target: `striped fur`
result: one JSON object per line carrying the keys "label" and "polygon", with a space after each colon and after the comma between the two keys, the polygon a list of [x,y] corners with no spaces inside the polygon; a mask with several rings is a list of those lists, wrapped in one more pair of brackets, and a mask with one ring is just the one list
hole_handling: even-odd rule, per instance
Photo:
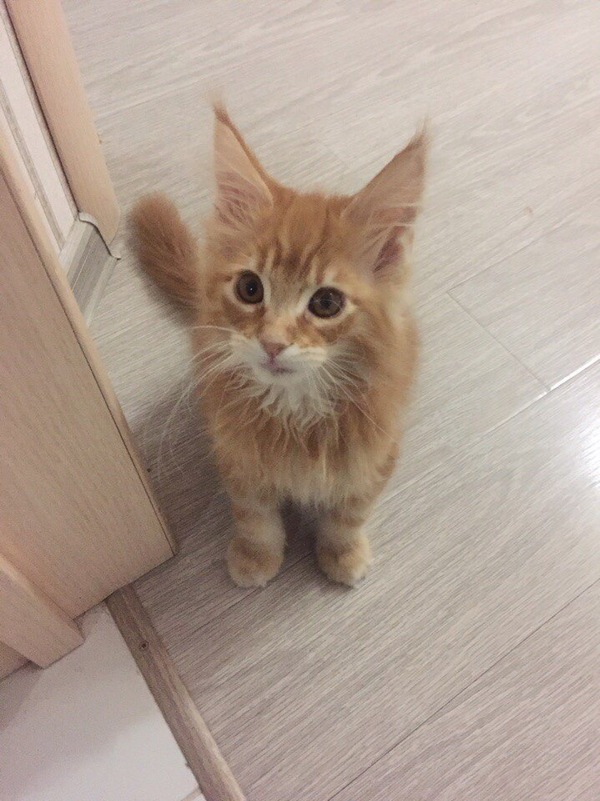
{"label": "striped fur", "polygon": [[[165,198],[142,199],[132,217],[140,261],[150,276],[164,290],[193,308],[195,318],[191,333],[198,366],[199,393],[222,477],[231,495],[238,531],[228,552],[231,577],[242,586],[263,585],[278,572],[286,542],[278,506],[287,498],[319,508],[323,520],[316,551],[322,568],[334,580],[353,585],[365,575],[371,556],[363,527],[374,502],[393,469],[399,448],[403,420],[417,361],[417,333],[408,298],[412,228],[422,195],[427,145],[423,132],[356,196],[301,194],[276,182],[262,167],[223,108],[215,109],[215,166],[217,190],[214,215],[207,222],[202,258],[172,204]],[[310,313],[308,300],[319,287],[334,287],[346,298],[340,314],[325,320]],[[262,303],[241,303],[234,286],[246,270],[258,275],[265,291]],[[278,343],[277,375],[265,368],[265,343]]]}

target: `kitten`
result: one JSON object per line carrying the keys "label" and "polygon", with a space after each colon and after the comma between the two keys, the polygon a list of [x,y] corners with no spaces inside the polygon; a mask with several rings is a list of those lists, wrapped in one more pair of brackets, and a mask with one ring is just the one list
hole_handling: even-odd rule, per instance
{"label": "kitten", "polygon": [[353,586],[365,576],[372,556],[364,527],[372,507],[394,467],[398,454],[403,420],[417,359],[417,334],[407,295],[412,231],[423,189],[427,143],[422,131],[368,185],[352,197],[298,192],[276,182],[264,169],[222,107],[215,107],[214,148],[217,196],[201,253],[170,201],[159,195],[142,198],[131,214],[139,258],[148,275],[172,298],[192,308],[195,319],[191,334],[199,375],[201,399],[222,479],[230,495],[237,530],[226,556],[231,577],[240,587],[263,586],[281,569],[286,538],[279,510],[285,498],[318,509],[320,525],[316,548],[319,566],[334,581]]}

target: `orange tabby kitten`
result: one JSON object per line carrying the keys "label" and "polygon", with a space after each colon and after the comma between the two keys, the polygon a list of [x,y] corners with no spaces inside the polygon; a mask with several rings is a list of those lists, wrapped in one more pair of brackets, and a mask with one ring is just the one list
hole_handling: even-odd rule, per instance
{"label": "orange tabby kitten", "polygon": [[228,548],[229,573],[238,586],[264,586],[280,570],[286,542],[279,507],[286,498],[318,509],[321,524],[316,546],[318,563],[330,579],[352,586],[364,577],[372,558],[364,524],[396,461],[406,405],[417,356],[417,335],[407,296],[412,229],[422,195],[426,155],[426,137],[422,132],[355,196],[299,193],[275,181],[263,168],[222,107],[215,108],[216,200],[202,255],[171,202],[159,195],[142,198],[131,215],[140,261],[155,282],[172,297],[192,307],[196,321],[191,334],[201,382],[202,404],[222,478],[230,494],[237,531]]}

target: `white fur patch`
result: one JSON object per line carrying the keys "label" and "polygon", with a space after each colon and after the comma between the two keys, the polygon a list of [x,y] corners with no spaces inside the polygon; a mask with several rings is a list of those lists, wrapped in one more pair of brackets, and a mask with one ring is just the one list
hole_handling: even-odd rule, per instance
{"label": "white fur patch", "polygon": [[290,373],[272,374],[265,366],[265,352],[256,340],[243,339],[233,343],[236,361],[244,371],[248,380],[244,390],[250,395],[259,399],[262,407],[274,415],[294,420],[294,424],[299,427],[304,427],[331,412],[334,404],[334,395],[332,381],[325,367],[326,355],[324,348],[299,349],[297,345],[291,345],[278,357],[277,364]]}

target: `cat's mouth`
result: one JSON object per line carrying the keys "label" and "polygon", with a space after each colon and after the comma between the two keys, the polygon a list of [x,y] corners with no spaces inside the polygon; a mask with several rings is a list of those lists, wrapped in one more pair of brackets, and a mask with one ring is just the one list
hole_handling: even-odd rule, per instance
{"label": "cat's mouth", "polygon": [[272,375],[280,376],[292,374],[294,371],[281,365],[276,362],[272,361],[266,361],[261,364],[261,367]]}

